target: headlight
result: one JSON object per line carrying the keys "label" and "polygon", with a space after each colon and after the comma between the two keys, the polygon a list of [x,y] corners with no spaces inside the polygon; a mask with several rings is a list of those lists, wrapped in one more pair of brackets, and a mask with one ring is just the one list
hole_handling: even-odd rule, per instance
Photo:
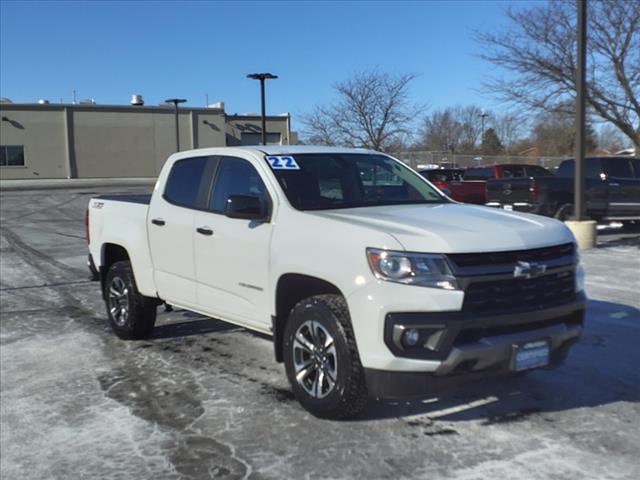
{"label": "headlight", "polygon": [[398,283],[453,290],[459,289],[458,284],[449,267],[443,255],[410,253],[390,251],[371,248],[367,248],[366,253],[370,267],[375,276],[382,280]]}

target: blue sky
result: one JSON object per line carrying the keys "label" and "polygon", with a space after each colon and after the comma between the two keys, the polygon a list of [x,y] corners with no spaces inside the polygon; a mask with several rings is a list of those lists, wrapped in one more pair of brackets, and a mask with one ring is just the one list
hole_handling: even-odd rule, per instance
{"label": "blue sky", "polygon": [[228,113],[241,113],[259,110],[258,83],[246,79],[245,74],[257,71],[271,71],[281,78],[268,84],[268,113],[292,112],[295,127],[300,127],[295,118],[317,104],[332,101],[332,85],[357,71],[374,68],[391,72],[410,72],[420,75],[411,86],[412,99],[435,108],[458,103],[476,103],[486,108],[496,108],[496,103],[478,92],[479,83],[494,70],[477,56],[481,49],[472,39],[473,30],[494,30],[505,23],[504,10],[509,4],[522,5],[526,2],[470,1],[387,2],[178,2],[165,1],[116,2],[23,2],[2,0],[0,4],[0,95],[18,102],[30,102],[44,97],[53,102],[70,102],[73,88],[79,99],[93,98],[100,104],[127,104],[132,93],[142,93],[147,104],[156,104],[169,97],[187,97],[190,105],[202,106],[208,93],[210,102],[225,101]]}

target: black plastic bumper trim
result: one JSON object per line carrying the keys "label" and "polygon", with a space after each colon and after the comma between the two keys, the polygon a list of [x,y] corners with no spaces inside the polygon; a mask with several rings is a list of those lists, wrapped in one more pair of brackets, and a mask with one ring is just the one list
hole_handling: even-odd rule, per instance
{"label": "black plastic bumper trim", "polygon": [[[457,389],[463,386],[490,379],[508,377],[517,373],[510,369],[511,358],[505,360],[500,364],[493,368],[485,370],[440,376],[433,373],[390,371],[364,368],[365,376],[369,396],[373,398],[398,399],[424,398],[432,395]],[[566,357],[571,346],[578,338],[574,338],[566,342],[560,347],[550,353],[550,362],[548,366],[541,368],[555,368],[562,364]]]}
{"label": "black plastic bumper trim", "polygon": [[[584,311],[586,307],[586,295],[582,292],[576,295],[576,300],[565,304],[539,310],[515,311],[499,314],[477,314],[472,312],[456,311],[426,312],[406,312],[388,313],[385,318],[384,337],[385,344],[394,355],[398,357],[431,360],[444,360],[450,352],[457,337],[461,332],[476,329],[486,329],[498,327],[508,332],[510,326],[514,326],[514,332],[520,325],[531,324],[531,330],[538,328],[535,324],[548,322],[557,318],[559,323],[563,323],[563,317],[569,317],[575,315],[578,321],[574,323],[582,325],[584,320]],[[444,333],[440,338],[436,350],[431,350],[419,347],[411,349],[405,349],[394,340],[394,325],[401,325],[405,328],[420,328],[432,331],[444,329]]]}

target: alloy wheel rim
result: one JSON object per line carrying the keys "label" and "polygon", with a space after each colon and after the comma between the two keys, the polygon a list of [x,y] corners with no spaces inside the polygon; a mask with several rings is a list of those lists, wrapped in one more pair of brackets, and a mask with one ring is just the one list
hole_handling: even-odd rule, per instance
{"label": "alloy wheel rim", "polygon": [[129,306],[128,289],[124,281],[119,277],[114,277],[111,282],[108,295],[109,301],[109,311],[115,323],[119,326],[123,326],[127,323],[129,315]]}
{"label": "alloy wheel rim", "polygon": [[330,394],[335,388],[338,370],[337,354],[334,339],[328,331],[320,322],[313,320],[304,322],[296,331],[293,343],[293,361],[296,381],[305,391],[310,396],[321,399]]}

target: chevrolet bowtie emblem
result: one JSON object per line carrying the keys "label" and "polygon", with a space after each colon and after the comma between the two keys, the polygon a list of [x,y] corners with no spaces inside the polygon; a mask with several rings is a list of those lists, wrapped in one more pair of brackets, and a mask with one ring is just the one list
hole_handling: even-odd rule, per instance
{"label": "chevrolet bowtie emblem", "polygon": [[535,262],[530,262],[518,261],[517,265],[515,266],[513,276],[516,278],[523,278],[528,279],[536,277],[541,275],[546,272],[547,266],[543,264],[539,264]]}

